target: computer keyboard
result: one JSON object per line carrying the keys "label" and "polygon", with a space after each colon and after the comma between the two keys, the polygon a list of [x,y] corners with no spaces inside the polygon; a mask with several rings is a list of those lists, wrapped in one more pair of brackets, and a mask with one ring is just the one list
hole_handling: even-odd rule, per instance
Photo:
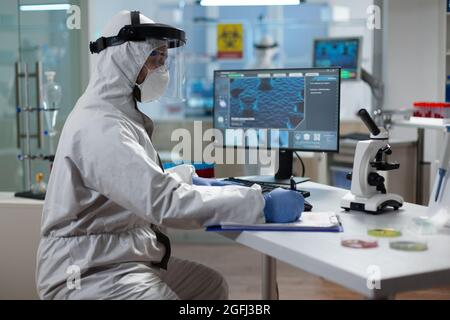
{"label": "computer keyboard", "polygon": [[[261,186],[263,194],[271,191],[277,188],[282,188],[290,190],[290,188],[285,187],[278,185],[266,183],[254,182],[252,181],[235,178],[230,177],[223,180],[234,184],[243,186],[248,187],[250,187],[256,183],[257,184]],[[305,199],[304,207],[304,211],[311,211],[313,206],[307,201]],[[297,189],[294,191],[300,192],[303,196],[305,198],[309,197],[311,192],[303,190]]]}
{"label": "computer keyboard", "polygon": [[[290,188],[278,185],[266,183],[256,182],[235,178],[230,177],[223,180],[237,185],[241,185],[243,186],[250,187],[255,184],[257,184],[261,186],[263,194],[264,193],[270,192],[273,190],[277,188],[282,188],[290,190]],[[307,191],[298,189],[294,191],[300,192],[303,196],[305,198],[309,197],[311,192]]]}

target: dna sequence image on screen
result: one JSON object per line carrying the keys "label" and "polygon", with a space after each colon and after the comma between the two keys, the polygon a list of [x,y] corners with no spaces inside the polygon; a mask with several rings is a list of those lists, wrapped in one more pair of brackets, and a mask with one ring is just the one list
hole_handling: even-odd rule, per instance
{"label": "dna sequence image on screen", "polygon": [[269,78],[249,77],[251,78],[238,78],[230,79],[230,123],[231,127],[259,128],[272,128],[288,130],[295,130],[305,118],[305,109],[304,105],[305,89],[305,84],[304,77],[291,77]]}

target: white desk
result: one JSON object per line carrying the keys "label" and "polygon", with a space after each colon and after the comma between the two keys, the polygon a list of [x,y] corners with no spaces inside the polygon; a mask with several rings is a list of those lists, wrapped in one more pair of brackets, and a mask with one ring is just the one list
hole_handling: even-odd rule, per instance
{"label": "white desk", "polygon": [[[277,298],[276,273],[276,259],[283,261],[308,272],[319,276],[362,294],[371,299],[381,299],[392,298],[398,292],[415,290],[450,284],[450,234],[437,234],[427,237],[429,249],[423,252],[408,252],[389,249],[389,238],[379,238],[379,247],[372,249],[354,249],[342,247],[340,243],[342,235],[367,234],[367,227],[390,227],[399,228],[405,231],[405,226],[411,222],[411,218],[426,215],[426,207],[406,203],[400,211],[376,216],[353,211],[346,213],[340,209],[340,199],[348,191],[340,189],[309,182],[298,185],[302,188],[311,192],[311,197],[307,199],[313,206],[313,211],[332,211],[339,212],[343,224],[344,232],[340,233],[273,232],[249,232],[233,233],[221,232],[220,234],[236,241],[241,244],[263,253],[262,299],[272,299]],[[380,272],[380,289],[369,288],[367,284],[369,277],[373,271],[371,266],[375,266]]]}

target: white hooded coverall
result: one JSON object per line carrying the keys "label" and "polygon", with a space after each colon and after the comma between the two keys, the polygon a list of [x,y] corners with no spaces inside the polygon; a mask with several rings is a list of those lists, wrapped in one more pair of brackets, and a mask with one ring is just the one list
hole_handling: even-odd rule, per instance
{"label": "white hooded coverall", "polygon": [[[199,264],[171,257],[166,270],[155,266],[164,256],[167,248],[158,241],[152,225],[185,229],[201,228],[226,222],[254,223],[263,216],[264,198],[258,189],[233,186],[219,187],[192,186],[193,166],[185,165],[163,172],[158,163],[158,157],[151,141],[153,122],[137,109],[132,93],[136,78],[152,50],[159,46],[158,39],[153,45],[145,42],[127,42],[119,46],[110,47],[100,53],[88,87],[69,116],[62,131],[48,187],[42,218],[42,236],[38,252],[36,279],[39,296],[44,299],[227,299],[227,287],[222,277],[216,272]],[[103,32],[105,37],[117,35],[121,27],[131,22],[129,12],[122,12],[113,19],[113,31]],[[152,21],[141,15],[142,23]]]}

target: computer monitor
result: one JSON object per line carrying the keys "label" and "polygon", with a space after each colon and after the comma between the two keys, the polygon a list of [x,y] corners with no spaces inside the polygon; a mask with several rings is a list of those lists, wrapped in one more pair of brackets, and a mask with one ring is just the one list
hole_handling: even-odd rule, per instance
{"label": "computer monitor", "polygon": [[[340,68],[292,68],[288,69],[227,70],[218,70],[214,72],[214,127],[222,132],[224,147],[256,148],[262,146],[272,149],[280,149],[279,169],[276,175],[277,180],[289,179],[292,174],[292,167],[293,151],[334,152],[339,152],[340,91]],[[248,129],[261,133],[255,140],[249,139],[240,140],[235,138],[237,131],[244,131]]]}
{"label": "computer monitor", "polygon": [[358,37],[348,37],[344,38],[333,38],[315,39],[313,49],[313,67],[341,67],[341,80],[358,80],[361,76],[361,46],[362,40]]}

